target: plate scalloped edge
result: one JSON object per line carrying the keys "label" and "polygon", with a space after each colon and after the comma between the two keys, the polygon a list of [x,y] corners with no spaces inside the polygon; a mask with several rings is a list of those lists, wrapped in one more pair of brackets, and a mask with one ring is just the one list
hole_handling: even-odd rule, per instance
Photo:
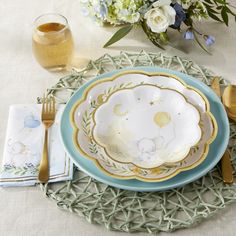
{"label": "plate scalloped edge", "polygon": [[[118,188],[136,191],[161,191],[182,186],[195,180],[203,176],[217,164],[224,152],[227,146],[229,139],[229,124],[227,115],[222,104],[219,99],[211,89],[205,84],[189,75],[181,73],[181,72],[163,68],[157,66],[153,67],[140,66],[138,67],[128,67],[124,69],[111,71],[105,74],[99,75],[81,86],[78,91],[74,93],[68,102],[63,113],[60,125],[60,132],[63,145],[75,164],[83,171],[94,178],[104,183]],[[130,180],[120,180],[109,177],[98,171],[97,167],[92,165],[92,161],[81,157],[75,150],[70,139],[70,135],[72,132],[72,127],[67,125],[70,119],[68,115],[74,103],[81,98],[82,94],[86,88],[88,86],[95,81],[112,76],[118,73],[127,70],[143,70],[147,72],[164,72],[171,73],[183,79],[186,83],[199,89],[207,96],[211,105],[212,103],[212,110],[213,114],[217,114],[216,118],[218,126],[220,128],[216,138],[210,148],[208,155],[203,163],[202,163],[197,167],[185,173],[186,174],[181,173],[167,181],[152,183]],[[217,153],[212,149],[217,149]]]}
{"label": "plate scalloped edge", "polygon": [[[194,87],[189,85],[179,77],[170,73],[156,72],[148,72],[141,70],[126,70],[109,77],[103,78],[95,81],[89,85],[83,93],[82,97],[75,103],[71,111],[70,116],[70,121],[72,122],[73,128],[75,128],[74,136],[73,141],[74,139],[74,144],[82,155],[91,160],[92,160],[101,171],[112,177],[120,179],[136,179],[147,182],[156,182],[166,180],[173,177],[181,172],[189,170],[196,167],[198,165],[202,163],[207,155],[209,149],[209,145],[213,142],[217,134],[217,124],[214,117],[210,111],[210,105],[207,99],[203,93]],[[77,141],[77,138],[79,130],[75,124],[74,120],[76,108],[85,101],[91,89],[95,88],[97,84],[101,84],[105,82],[115,81],[118,78],[123,75],[127,75],[129,74],[141,74],[149,76],[147,77],[158,76],[164,76],[169,77],[175,79],[179,82],[186,88],[192,90],[201,96],[201,98],[205,101],[206,107],[206,112],[209,116],[212,122],[213,127],[214,127],[212,135],[206,143],[204,147],[205,151],[199,160],[190,166],[185,167],[181,167],[171,174],[163,178],[147,178],[137,175],[123,176],[109,172],[103,167],[99,161],[82,150],[80,146]]]}

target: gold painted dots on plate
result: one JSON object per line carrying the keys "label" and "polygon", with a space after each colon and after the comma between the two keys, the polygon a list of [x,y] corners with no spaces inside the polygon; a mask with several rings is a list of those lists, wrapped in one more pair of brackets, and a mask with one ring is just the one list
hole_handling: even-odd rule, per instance
{"label": "gold painted dots on plate", "polygon": [[157,104],[155,103],[159,103],[161,101],[158,99],[154,100],[153,100],[148,103],[151,105],[151,106]]}

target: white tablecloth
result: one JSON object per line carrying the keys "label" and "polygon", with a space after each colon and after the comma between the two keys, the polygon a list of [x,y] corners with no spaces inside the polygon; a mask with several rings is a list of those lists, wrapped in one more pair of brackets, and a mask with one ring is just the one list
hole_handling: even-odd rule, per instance
{"label": "white tablecloth", "polygon": [[[33,21],[39,14],[50,12],[56,12],[64,14],[68,18],[74,37],[78,54],[81,58],[94,59],[106,53],[117,54],[122,50],[133,52],[139,52],[142,48],[148,52],[158,52],[159,50],[148,41],[143,33],[138,29],[130,33],[127,38],[108,49],[103,49],[102,46],[115,30],[111,28],[101,28],[89,19],[83,17],[80,11],[79,0],[32,0],[0,0],[0,15],[0,100],[0,112],[1,116],[0,129],[0,153],[3,153],[3,145],[5,136],[9,105],[17,103],[34,103],[37,96],[41,96],[47,87],[54,84],[58,79],[60,75],[51,73],[41,68],[34,60],[31,50],[31,36]],[[59,210],[55,204],[44,196],[40,189],[35,187],[23,188],[0,189],[0,236],[21,235],[79,235],[87,236],[124,235],[124,233],[107,231],[103,226],[91,225],[82,218],[70,213]],[[204,65],[229,80],[236,83],[236,24],[232,21],[229,28],[217,23],[202,24],[199,28],[203,31],[216,37],[216,42],[212,51],[214,56],[208,55],[191,42],[177,40],[182,37],[176,31],[172,37],[174,47],[167,47],[166,53],[170,55],[179,55],[194,60],[198,63]],[[236,231],[236,203],[221,211],[217,216],[192,228],[178,231],[173,235],[206,235],[220,235],[234,236]],[[168,235],[164,233],[160,235]]]}

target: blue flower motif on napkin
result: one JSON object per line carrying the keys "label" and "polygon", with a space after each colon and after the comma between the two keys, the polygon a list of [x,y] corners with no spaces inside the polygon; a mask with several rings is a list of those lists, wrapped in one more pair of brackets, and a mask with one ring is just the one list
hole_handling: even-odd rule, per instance
{"label": "blue flower motif on napkin", "polygon": [[39,126],[40,126],[41,122],[35,117],[33,115],[29,115],[25,117],[24,120],[24,127],[31,128],[35,128]]}

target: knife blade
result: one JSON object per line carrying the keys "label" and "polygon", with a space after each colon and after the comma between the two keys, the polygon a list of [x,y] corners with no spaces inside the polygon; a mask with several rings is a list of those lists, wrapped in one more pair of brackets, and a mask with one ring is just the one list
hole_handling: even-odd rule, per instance
{"label": "knife blade", "polygon": [[[232,184],[233,182],[233,171],[231,161],[231,157],[230,153],[228,149],[227,148],[221,159],[221,167],[223,182],[227,184]],[[212,82],[211,87],[216,94],[221,100],[221,92],[220,88],[219,77],[214,77],[213,81]]]}

